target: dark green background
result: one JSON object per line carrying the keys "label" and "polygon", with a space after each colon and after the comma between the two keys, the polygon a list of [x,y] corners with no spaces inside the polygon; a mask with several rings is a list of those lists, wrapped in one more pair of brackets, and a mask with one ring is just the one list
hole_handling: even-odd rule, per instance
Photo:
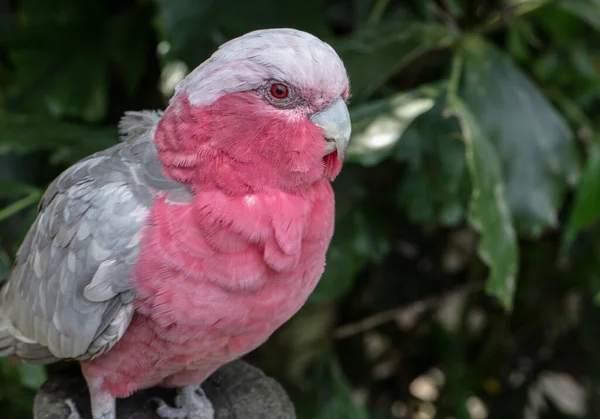
{"label": "dark green background", "polygon": [[[300,418],[473,418],[520,418],[600,417],[600,309],[600,223],[600,0],[303,0],[154,0],[5,0],[0,2],[0,278],[7,275],[11,260],[34,214],[41,192],[60,171],[82,157],[117,141],[116,124],[124,111],[164,107],[169,94],[167,82],[200,64],[222,42],[252,29],[287,26],[307,30],[331,43],[344,59],[351,78],[354,137],[345,168],[335,184],[337,195],[337,226],[323,280],[305,308],[248,359],[281,381],[294,399]],[[0,361],[0,417],[8,419],[29,418],[34,391],[45,378],[44,368],[16,367]]]}

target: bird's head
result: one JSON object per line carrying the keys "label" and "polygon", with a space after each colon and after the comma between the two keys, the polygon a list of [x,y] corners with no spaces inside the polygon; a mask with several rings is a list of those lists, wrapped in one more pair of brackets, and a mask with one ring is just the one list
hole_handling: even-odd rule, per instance
{"label": "bird's head", "polygon": [[212,56],[193,71],[180,83],[156,130],[155,141],[165,172],[174,179],[198,187],[209,185],[218,187],[233,193],[245,193],[259,189],[273,187],[288,190],[300,189],[325,178],[333,180],[341,169],[343,156],[351,134],[351,124],[346,102],[349,96],[349,81],[342,61],[332,47],[310,34],[292,29],[270,29],[252,32],[223,44]]}

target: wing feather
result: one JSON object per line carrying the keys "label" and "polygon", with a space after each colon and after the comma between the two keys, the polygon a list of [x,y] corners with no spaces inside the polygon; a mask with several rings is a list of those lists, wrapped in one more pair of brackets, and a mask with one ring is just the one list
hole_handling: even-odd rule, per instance
{"label": "wing feather", "polygon": [[162,194],[177,202],[189,202],[192,194],[185,188],[162,175],[151,138],[160,114],[151,112],[127,113],[120,126],[124,142],[84,159],[65,171],[49,186],[40,203],[38,215],[19,250],[9,279],[0,290],[0,356],[15,355],[29,362],[47,363],[62,359],[83,359],[92,358],[110,349],[124,334],[132,318],[135,294],[128,278],[139,253],[139,244],[144,223],[155,194]]}

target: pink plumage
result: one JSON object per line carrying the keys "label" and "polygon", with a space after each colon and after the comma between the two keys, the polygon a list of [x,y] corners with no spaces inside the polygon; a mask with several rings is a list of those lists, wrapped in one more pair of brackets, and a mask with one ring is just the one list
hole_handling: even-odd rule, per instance
{"label": "pink plumage", "polygon": [[[324,156],[324,143],[320,130],[307,119],[290,122],[284,117],[270,112],[254,94],[228,94],[209,106],[193,109],[183,94],[167,111],[158,126],[155,137],[165,172],[173,178],[191,184],[197,192],[190,205],[169,204],[160,198],[156,199],[143,233],[142,248],[133,278],[137,294],[136,313],[126,334],[108,354],[82,365],[90,381],[100,380],[113,396],[124,397],[139,389],[157,385],[180,386],[200,383],[218,367],[249,352],[262,343],[303,305],[323,272],[326,251],[334,229],[334,195],[329,181],[339,173],[341,163],[334,154]],[[214,146],[217,141],[223,143],[227,153]],[[211,121],[200,126],[194,121]],[[237,115],[248,115],[240,122]]]}
{"label": "pink plumage", "polygon": [[[151,127],[122,123],[123,132],[133,138],[64,172],[42,202],[42,212],[25,241],[22,253],[38,252],[32,257],[21,257],[1,296],[3,303],[18,296],[18,289],[33,273],[42,285],[55,279],[45,277],[44,263],[55,267],[53,271],[70,275],[57,276],[62,290],[72,280],[75,296],[64,295],[85,317],[72,317],[70,308],[56,303],[57,312],[35,318],[21,316],[18,304],[0,311],[0,352],[25,357],[41,353],[44,359],[78,358],[89,386],[94,419],[115,419],[115,399],[157,385],[182,388],[182,404],[176,408],[161,407],[157,413],[164,417],[212,418],[212,407],[202,394],[184,389],[196,388],[220,366],[255,349],[302,307],[324,271],[325,255],[334,230],[334,195],[330,182],[341,172],[342,158],[350,136],[350,120],[345,102],[349,95],[349,82],[338,54],[329,46],[311,35],[290,29],[255,31],[226,44],[183,80],[163,115],[154,118]],[[35,308],[40,297],[37,293],[25,296],[34,302],[34,311],[44,312],[49,304]],[[99,330],[83,330],[94,323]]]}
{"label": "pink plumage", "polygon": [[[179,386],[200,383],[219,366],[243,355],[256,347],[299,309],[315,286],[323,271],[326,249],[333,231],[333,195],[329,183],[324,181],[315,185],[301,197],[276,191],[260,191],[250,199],[245,197],[233,198],[216,191],[198,195],[198,204],[187,206],[171,205],[158,201],[153,208],[148,227],[144,233],[142,252],[134,277],[138,300],[133,321],[124,337],[105,355],[82,365],[87,377],[93,381],[100,378],[113,395],[123,397],[138,389],[161,384]],[[226,232],[221,226],[229,226]]]}

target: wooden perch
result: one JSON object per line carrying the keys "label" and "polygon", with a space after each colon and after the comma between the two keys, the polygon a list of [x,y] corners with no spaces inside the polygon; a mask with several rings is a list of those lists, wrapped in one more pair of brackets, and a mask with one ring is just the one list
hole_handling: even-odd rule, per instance
{"label": "wooden perch", "polygon": [[[237,360],[222,367],[213,374],[202,386],[215,408],[215,419],[296,419],[293,405],[288,396],[279,383],[264,374],[258,369],[241,360]],[[91,419],[87,386],[81,374],[61,374],[51,375],[49,379],[39,390],[34,403],[34,419],[67,419],[69,412],[65,399],[72,398],[84,419]],[[145,391],[141,391],[126,399],[120,399],[117,403],[117,419],[161,419],[155,412],[157,405],[152,399],[157,396],[173,406],[174,390],[154,388]]]}

